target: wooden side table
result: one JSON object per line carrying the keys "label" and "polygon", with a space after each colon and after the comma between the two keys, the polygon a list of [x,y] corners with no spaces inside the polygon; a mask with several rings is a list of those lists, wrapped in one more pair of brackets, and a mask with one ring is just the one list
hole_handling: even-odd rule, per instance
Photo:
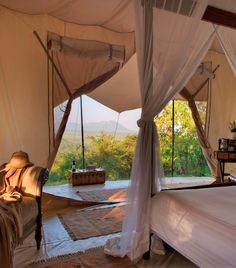
{"label": "wooden side table", "polygon": [[236,151],[215,151],[216,156],[219,163],[220,168],[221,182],[222,183],[224,183],[224,177],[228,175],[230,175],[230,173],[225,173],[225,163],[236,163]]}

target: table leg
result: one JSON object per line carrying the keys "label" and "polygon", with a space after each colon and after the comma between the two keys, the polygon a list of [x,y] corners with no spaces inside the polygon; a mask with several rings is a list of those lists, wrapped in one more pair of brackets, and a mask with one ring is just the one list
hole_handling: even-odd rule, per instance
{"label": "table leg", "polygon": [[224,162],[220,161],[219,160],[220,168],[221,182],[222,183],[224,183]]}

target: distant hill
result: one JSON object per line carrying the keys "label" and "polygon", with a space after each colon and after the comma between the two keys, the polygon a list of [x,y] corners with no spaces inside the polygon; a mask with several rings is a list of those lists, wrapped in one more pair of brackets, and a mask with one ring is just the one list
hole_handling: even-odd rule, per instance
{"label": "distant hill", "polygon": [[[84,123],[84,132],[92,132],[97,133],[101,132],[110,133],[114,133],[116,128],[116,121],[102,121],[98,122]],[[66,129],[66,132],[80,132],[81,128],[80,124],[77,124],[73,122],[68,122]],[[128,129],[121,124],[118,123],[117,129],[117,133],[137,133],[135,132],[137,131]]]}

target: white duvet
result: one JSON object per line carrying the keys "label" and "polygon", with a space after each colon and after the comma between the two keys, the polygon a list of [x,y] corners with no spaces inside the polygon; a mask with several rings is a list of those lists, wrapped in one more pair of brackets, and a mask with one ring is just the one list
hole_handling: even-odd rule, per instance
{"label": "white duvet", "polygon": [[189,190],[167,191],[159,193],[152,198],[151,221],[151,227],[152,231],[169,244],[200,267],[236,267],[236,186],[211,188]]}

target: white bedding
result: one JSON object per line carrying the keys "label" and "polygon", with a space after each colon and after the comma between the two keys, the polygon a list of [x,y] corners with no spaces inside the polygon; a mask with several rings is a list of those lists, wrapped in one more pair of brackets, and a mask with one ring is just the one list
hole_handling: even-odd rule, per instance
{"label": "white bedding", "polygon": [[151,228],[153,232],[170,245],[185,256],[201,267],[236,267],[236,186],[211,188],[189,190],[169,191],[161,192],[152,198],[151,221]]}

